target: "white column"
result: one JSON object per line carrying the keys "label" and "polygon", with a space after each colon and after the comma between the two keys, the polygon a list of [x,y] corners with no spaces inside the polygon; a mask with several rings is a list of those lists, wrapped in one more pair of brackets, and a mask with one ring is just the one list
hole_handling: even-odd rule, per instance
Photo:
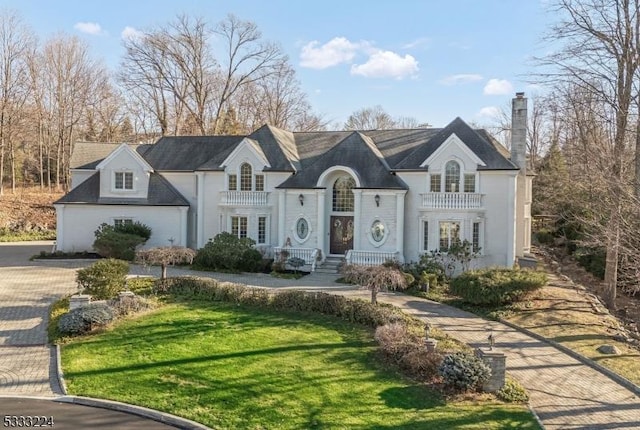
{"label": "white column", "polygon": [[401,191],[396,194],[396,251],[398,252],[400,261],[404,263],[404,235],[405,213],[405,198],[406,191]]}
{"label": "white column", "polygon": [[516,250],[516,213],[517,203],[516,199],[517,187],[517,175],[509,176],[507,203],[507,252],[505,266],[508,267],[512,267],[515,262]]}
{"label": "white column", "polygon": [[325,199],[326,189],[318,189],[317,192],[317,239],[318,247],[322,252],[322,256],[324,260],[328,253],[325,248],[325,234],[326,236],[325,227],[326,220],[325,207]]}
{"label": "white column", "polygon": [[187,236],[188,216],[187,218],[188,207],[178,207],[180,215],[179,217],[180,221],[180,238],[179,245],[186,247],[187,245]]}
{"label": "white column", "polygon": [[286,190],[280,188],[278,198],[278,236],[279,240],[278,241],[277,246],[284,246],[286,238],[285,232],[286,202]]}
{"label": "white column", "polygon": [[361,224],[362,202],[362,189],[353,189],[354,199],[354,226],[353,245],[353,249],[357,250],[361,248],[361,244],[360,240],[361,234],[361,230],[362,222]]}
{"label": "white column", "polygon": [[54,206],[56,210],[56,245],[55,250],[64,250],[64,214],[65,204],[56,204]]}
{"label": "white column", "polygon": [[197,182],[197,211],[196,215],[197,219],[197,234],[196,236],[197,248],[202,248],[204,245],[204,172],[196,172]]}

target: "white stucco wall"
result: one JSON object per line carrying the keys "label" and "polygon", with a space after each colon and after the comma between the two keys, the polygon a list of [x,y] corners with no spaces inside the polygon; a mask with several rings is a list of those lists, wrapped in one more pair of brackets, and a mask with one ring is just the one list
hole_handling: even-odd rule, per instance
{"label": "white stucco wall", "polygon": [[101,223],[113,224],[115,218],[129,218],[147,225],[152,229],[152,235],[144,247],[168,246],[172,243],[168,240],[174,238],[173,246],[185,246],[186,224],[186,208],[174,207],[157,207],[118,205],[89,205],[67,204],[65,205],[56,205],[58,226],[57,249],[67,252],[92,250],[92,245],[95,239],[94,232]]}
{"label": "white stucco wall", "polygon": [[[139,161],[127,150],[122,150],[114,154],[114,155],[101,170],[100,181],[100,197],[115,197],[120,198],[124,197],[141,198],[146,198],[148,191],[149,173],[145,171]],[[133,190],[115,190],[114,185],[115,172],[133,172]]]}

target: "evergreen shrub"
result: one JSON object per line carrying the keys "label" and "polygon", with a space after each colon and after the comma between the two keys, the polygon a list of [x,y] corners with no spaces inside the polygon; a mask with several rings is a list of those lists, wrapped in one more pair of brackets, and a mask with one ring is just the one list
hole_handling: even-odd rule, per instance
{"label": "evergreen shrub", "polygon": [[512,303],[522,299],[529,293],[545,285],[547,281],[546,275],[541,272],[527,270],[500,268],[491,268],[468,271],[450,281],[450,292],[460,297],[466,302],[477,305],[502,305]]}
{"label": "evergreen shrub", "polygon": [[91,295],[95,299],[99,300],[110,299],[116,296],[118,292],[124,290],[126,283],[126,279],[129,269],[129,265],[126,261],[111,259],[106,259],[100,260],[88,267],[78,270],[76,276],[77,285],[82,288],[83,293]]}

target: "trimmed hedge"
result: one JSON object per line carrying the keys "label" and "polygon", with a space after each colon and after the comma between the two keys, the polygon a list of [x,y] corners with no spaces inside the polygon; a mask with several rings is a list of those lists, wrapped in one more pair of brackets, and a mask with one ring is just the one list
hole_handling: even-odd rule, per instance
{"label": "trimmed hedge", "polygon": [[407,321],[407,317],[400,310],[389,305],[374,305],[362,300],[355,300],[320,292],[308,292],[296,290],[289,290],[271,293],[268,290],[241,285],[225,283],[219,283],[214,280],[191,277],[177,277],[156,283],[155,293],[170,295],[178,298],[230,302],[244,305],[257,306],[279,310],[320,313],[334,316],[350,322],[361,324],[374,328],[383,325],[401,321]]}
{"label": "trimmed hedge", "polygon": [[259,251],[253,248],[255,242],[249,238],[240,238],[228,232],[224,232],[217,235],[202,248],[198,250],[193,262],[194,267],[211,270],[255,272],[259,271],[263,268],[262,255]]}
{"label": "trimmed hedge", "polygon": [[465,272],[450,282],[450,292],[460,297],[466,302],[477,305],[502,305],[512,303],[522,299],[529,293],[545,285],[547,281],[546,274],[535,271],[515,269],[497,268],[489,268]]}

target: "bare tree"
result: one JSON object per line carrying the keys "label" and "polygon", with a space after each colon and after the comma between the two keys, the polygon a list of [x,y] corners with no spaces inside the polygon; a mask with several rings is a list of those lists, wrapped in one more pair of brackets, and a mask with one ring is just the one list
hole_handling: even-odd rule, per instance
{"label": "bare tree", "polygon": [[28,64],[28,55],[34,42],[34,38],[31,31],[16,12],[4,11],[0,13],[0,195],[3,194],[4,184],[6,155],[9,154],[12,192],[15,192],[16,180],[16,131],[20,121],[24,119],[24,106],[28,96],[29,83]]}
{"label": "bare tree", "polygon": [[343,126],[344,130],[376,130],[391,129],[395,128],[396,122],[379,104],[373,107],[360,109],[351,114]]}
{"label": "bare tree", "polygon": [[215,111],[213,127],[213,132],[217,134],[219,124],[222,114],[225,110],[230,99],[243,87],[266,79],[282,70],[282,65],[286,62],[286,58],[278,46],[270,42],[264,41],[255,23],[241,20],[233,15],[228,15],[226,19],[217,25],[215,32],[224,46],[224,61],[220,61],[221,66]]}

